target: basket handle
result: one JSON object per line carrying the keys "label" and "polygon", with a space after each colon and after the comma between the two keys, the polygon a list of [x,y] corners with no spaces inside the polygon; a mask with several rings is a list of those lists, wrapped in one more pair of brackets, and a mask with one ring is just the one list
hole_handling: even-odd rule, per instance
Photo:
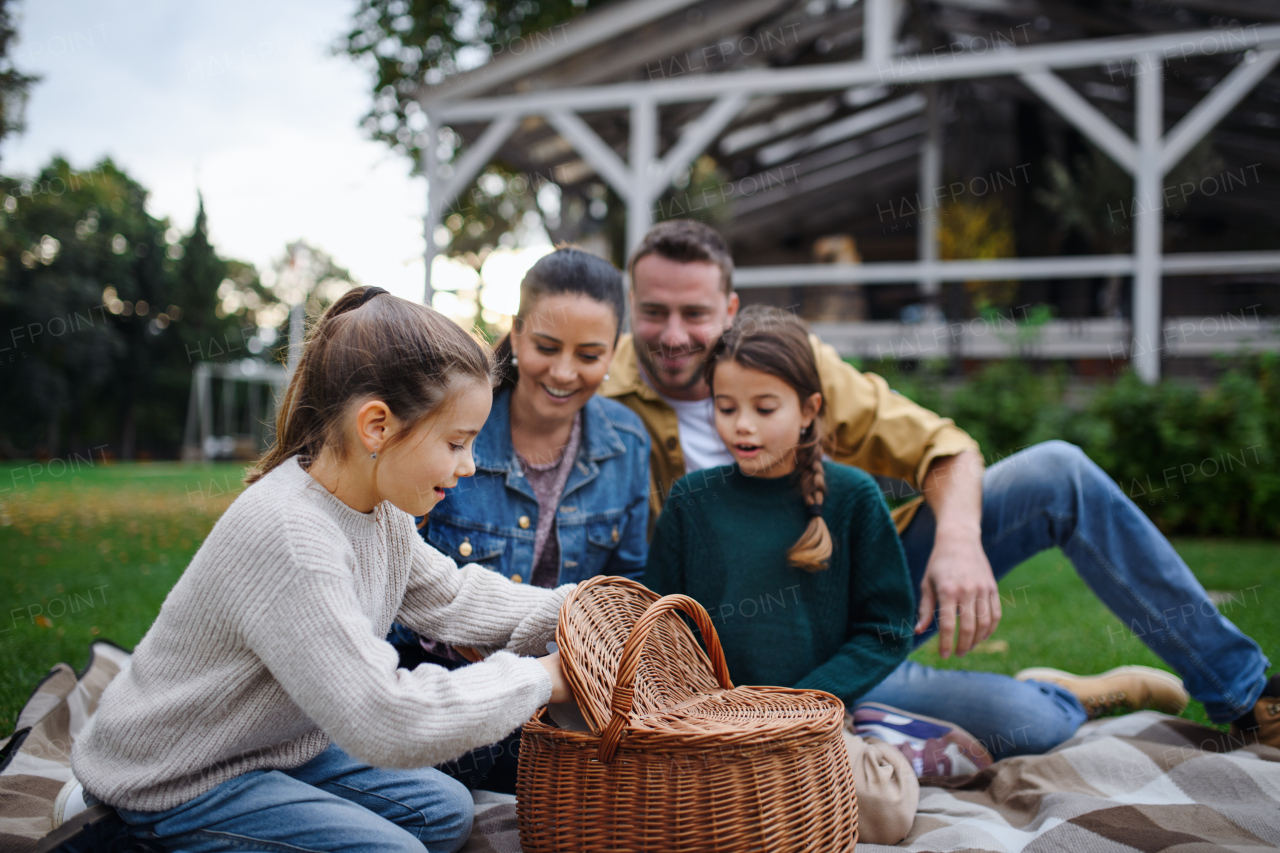
{"label": "basket handle", "polygon": [[633,709],[635,680],[642,651],[655,624],[670,611],[679,610],[691,616],[704,639],[715,676],[721,687],[727,690],[733,688],[723,650],[710,616],[702,605],[690,597],[682,594],[671,594],[663,597],[651,604],[634,626],[624,646],[610,706],[613,716],[602,734],[597,757],[603,764],[611,763]]}

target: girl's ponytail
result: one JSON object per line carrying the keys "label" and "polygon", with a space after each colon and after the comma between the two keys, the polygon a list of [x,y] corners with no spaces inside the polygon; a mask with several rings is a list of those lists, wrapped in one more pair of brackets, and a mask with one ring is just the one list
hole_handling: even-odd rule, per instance
{"label": "girl's ponytail", "polygon": [[341,420],[352,402],[373,399],[383,400],[402,426],[385,448],[407,437],[413,429],[450,397],[461,379],[492,385],[494,365],[488,349],[450,320],[430,308],[393,296],[380,287],[357,287],[344,294],[331,305],[311,329],[277,412],[275,442],[245,480],[250,485],[293,456],[314,460],[325,446],[333,446],[342,454]]}
{"label": "girl's ponytail", "polygon": [[796,452],[796,475],[811,519],[800,539],[787,551],[788,563],[812,573],[827,568],[833,548],[829,529],[821,513],[827,491],[822,457],[821,420],[816,416],[814,421],[801,437],[802,441]]}
{"label": "girl's ponytail", "polygon": [[[733,325],[711,349],[704,367],[704,379],[714,388],[715,367],[721,360],[733,360],[744,367],[778,377],[794,389],[802,402],[823,391],[812,346],[804,323],[793,316],[765,306],[750,306],[739,314]],[[822,427],[825,399],[810,425],[802,434],[796,449],[796,467],[794,475],[810,517],[806,530],[786,554],[789,564],[813,573],[827,568],[833,549],[830,531],[821,513],[827,492],[822,458],[824,445]]]}

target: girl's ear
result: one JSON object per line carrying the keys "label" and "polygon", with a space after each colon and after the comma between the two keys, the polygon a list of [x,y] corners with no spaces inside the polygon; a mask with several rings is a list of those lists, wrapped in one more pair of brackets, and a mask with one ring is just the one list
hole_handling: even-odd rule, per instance
{"label": "girl's ear", "polygon": [[356,426],[357,440],[369,454],[375,452],[384,446],[394,429],[396,419],[382,400],[370,400],[360,406],[356,413]]}
{"label": "girl's ear", "polygon": [[802,417],[804,420],[803,428],[807,429],[820,412],[823,398],[821,392],[815,392],[806,399],[802,401],[801,410]]}

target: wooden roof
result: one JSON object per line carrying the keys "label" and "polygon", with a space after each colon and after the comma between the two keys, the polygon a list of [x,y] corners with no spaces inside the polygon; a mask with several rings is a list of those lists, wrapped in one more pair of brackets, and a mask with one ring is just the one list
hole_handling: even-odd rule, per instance
{"label": "wooden roof", "polygon": [[[901,203],[916,198],[919,147],[926,125],[921,85],[756,97],[707,149],[728,178],[731,218],[720,223],[743,264],[808,261],[814,239],[832,233],[855,234],[865,260],[910,259],[915,245],[913,217]],[[419,92],[426,104],[629,81],[663,82],[677,77],[857,60],[862,55],[864,2],[845,0],[618,0],[553,30],[515,43],[489,63]],[[1056,0],[922,0],[900,6],[895,52],[905,54],[984,50],[1114,36],[1237,27],[1280,21],[1280,0],[1101,0],[1091,3]],[[942,127],[944,179],[951,182],[1018,173],[1006,205],[1018,216],[1034,215],[1031,170],[1042,169],[1049,154],[1067,162],[1084,150],[1079,135],[1013,77],[937,83],[938,118]],[[1272,73],[1211,134],[1221,171],[1248,172],[1248,180],[1232,192],[1201,193],[1193,200],[1201,225],[1187,233],[1188,248],[1221,249],[1252,248],[1275,228],[1280,195],[1280,79]],[[532,116],[501,146],[494,159],[522,171],[556,180],[567,194],[587,197],[602,180],[545,121]],[[1239,61],[1239,54],[1170,59],[1165,70],[1165,128],[1170,127]],[[1063,72],[1060,76],[1122,128],[1133,128],[1132,70],[1118,65]],[[623,111],[598,111],[581,116],[625,160],[630,122]],[[706,103],[661,105],[659,156],[674,144],[682,128],[706,108]],[[483,130],[483,124],[456,124],[453,129],[469,142]],[[574,238],[583,226],[566,222],[556,237]]]}

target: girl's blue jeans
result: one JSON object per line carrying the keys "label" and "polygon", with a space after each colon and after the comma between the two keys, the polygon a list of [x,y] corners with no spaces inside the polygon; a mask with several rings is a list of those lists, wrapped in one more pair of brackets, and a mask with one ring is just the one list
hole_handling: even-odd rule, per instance
{"label": "girl's blue jeans", "polygon": [[401,770],[375,768],[358,762],[334,744],[306,764],[292,770],[252,771],[230,780],[176,808],[161,812],[118,811],[136,837],[173,853],[205,853],[209,851],[280,851],[286,853],[349,851],[356,853],[423,853],[452,853],[462,847],[470,833],[473,816],[473,798],[462,784],[433,769]]}
{"label": "girl's blue jeans", "polygon": [[[982,541],[997,580],[1032,556],[1053,547],[1061,548],[1087,585],[1126,626],[1110,634],[1115,643],[1144,642],[1177,673],[1214,722],[1229,722],[1249,711],[1262,693],[1269,664],[1258,645],[1226,619],[1164,536],[1111,479],[1076,446],[1054,440],[1028,448],[989,467],[983,479]],[[908,661],[862,698],[956,723],[984,742],[995,758],[1044,752],[1071,737],[1087,715],[1071,692],[1051,683],[1018,681],[995,673],[935,669]],[[927,505],[922,507],[901,538],[917,594],[933,545],[936,522]],[[937,618],[925,633],[914,637],[917,646],[936,632]]]}

